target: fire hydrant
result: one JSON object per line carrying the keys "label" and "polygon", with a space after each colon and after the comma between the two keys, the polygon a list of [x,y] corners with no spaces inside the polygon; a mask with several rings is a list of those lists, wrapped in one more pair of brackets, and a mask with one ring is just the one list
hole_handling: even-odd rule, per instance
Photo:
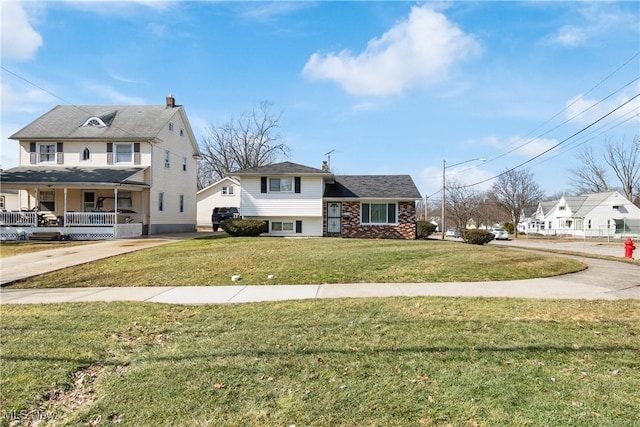
{"label": "fire hydrant", "polygon": [[625,255],[624,257],[628,259],[633,259],[633,252],[636,248],[632,239],[628,238],[624,243],[625,247]]}

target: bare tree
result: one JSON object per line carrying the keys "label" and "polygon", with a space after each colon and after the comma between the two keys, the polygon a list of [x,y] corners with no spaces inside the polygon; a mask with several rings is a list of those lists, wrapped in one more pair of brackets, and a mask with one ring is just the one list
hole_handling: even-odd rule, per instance
{"label": "bare tree", "polygon": [[570,170],[571,175],[569,179],[579,194],[607,191],[609,189],[606,178],[606,169],[598,163],[595,157],[591,146],[588,146],[579,152],[576,158],[580,163],[580,167]]}
{"label": "bare tree", "polygon": [[454,180],[447,182],[447,198],[445,199],[447,211],[455,218],[459,228],[466,228],[467,224],[472,218],[477,217],[478,209],[482,200],[481,194],[472,188]]}
{"label": "bare tree", "polygon": [[633,141],[629,146],[625,146],[624,141],[615,143],[608,137],[605,146],[605,154],[604,158],[606,162],[612,170],[622,185],[622,190],[629,201],[634,201],[633,193],[635,188],[637,188],[640,182],[640,140],[638,136],[635,136]]}
{"label": "bare tree", "polygon": [[502,173],[492,187],[492,190],[500,207],[509,214],[513,222],[515,229],[515,236],[517,239],[517,227],[524,209],[538,203],[544,195],[528,169],[517,170],[511,169]]}
{"label": "bare tree", "polygon": [[579,193],[601,192],[610,190],[617,187],[607,179],[607,172],[611,170],[620,183],[620,188],[627,199],[634,202],[634,195],[637,196],[640,185],[640,138],[636,135],[631,144],[627,144],[623,141],[615,142],[610,138],[606,137],[602,157],[608,168],[598,163],[595,154],[590,146],[580,151],[576,157],[580,162],[579,168],[571,170],[571,182]]}
{"label": "bare tree", "polygon": [[198,164],[198,187],[202,188],[226,176],[233,171],[266,165],[288,156],[290,150],[288,146],[282,142],[279,127],[281,115],[274,114],[271,110],[272,104],[263,100],[258,107],[247,113],[243,113],[238,119],[231,119],[223,125],[218,126],[211,124],[200,141],[201,158]]}

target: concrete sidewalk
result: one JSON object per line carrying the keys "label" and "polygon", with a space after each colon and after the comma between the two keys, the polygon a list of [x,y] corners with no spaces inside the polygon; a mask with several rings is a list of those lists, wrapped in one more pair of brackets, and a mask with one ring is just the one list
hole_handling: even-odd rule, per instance
{"label": "concrete sidewalk", "polygon": [[[576,257],[589,266],[585,271],[556,277],[513,281],[427,283],[405,284],[326,284],[322,285],[222,286],[150,287],[31,289],[10,289],[4,288],[0,290],[0,303],[22,304],[27,303],[48,303],[94,301],[141,301],[182,304],[214,304],[325,298],[415,296],[504,297],[563,299],[640,299],[640,267],[624,263],[587,258]],[[181,240],[207,235],[207,232],[175,235],[156,236],[152,238],[108,241],[0,259],[1,277],[3,283],[94,260]],[[619,248],[579,242],[573,248],[591,249],[596,253],[605,250],[613,252]],[[526,249],[535,250],[535,242],[529,242]],[[516,246],[516,242],[505,242],[510,246]]]}

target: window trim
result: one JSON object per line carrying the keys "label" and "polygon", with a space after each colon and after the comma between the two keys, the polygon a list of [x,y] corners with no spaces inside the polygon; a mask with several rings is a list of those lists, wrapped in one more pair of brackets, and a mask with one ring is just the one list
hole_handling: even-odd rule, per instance
{"label": "window trim", "polygon": [[224,196],[233,196],[234,194],[234,190],[232,185],[228,185],[230,186],[223,186],[222,189],[221,194]]}
{"label": "window trim", "polygon": [[[49,143],[42,142],[37,144],[37,151],[38,163],[49,164],[55,164],[57,161],[57,143],[53,142]],[[52,160],[42,160],[42,154],[41,147],[46,147],[44,146],[49,146],[53,147],[53,152],[44,153],[48,156],[52,156]]]}
{"label": "window trim", "polygon": [[[134,162],[134,144],[132,143],[128,143],[124,142],[126,143],[113,143],[113,150],[114,164],[133,164]],[[118,159],[119,155],[118,151],[118,147],[123,147],[125,146],[129,146],[130,148],[130,160],[126,161],[119,161]]]}
{"label": "window trim", "polygon": [[[268,193],[294,193],[294,179],[291,177],[268,177]],[[289,181],[289,190],[282,190],[282,181]],[[279,181],[278,189],[274,189],[271,183],[275,181]]]}
{"label": "window trim", "polygon": [[185,198],[184,194],[180,194],[179,197],[179,213],[184,213],[185,211]]}
{"label": "window trim", "polygon": [[183,157],[182,162],[182,168],[183,172],[186,172],[187,170],[187,157],[185,157],[187,156]]}
{"label": "window trim", "polygon": [[[373,201],[371,202],[360,202],[360,224],[365,225],[398,225],[398,202],[379,202]],[[372,212],[371,205],[385,205],[384,214],[386,221],[384,222],[372,222]],[[394,216],[393,221],[389,221],[389,212],[392,205],[393,209]],[[366,211],[367,216],[367,220],[363,219]]]}
{"label": "window trim", "polygon": [[[283,220],[279,221],[270,221],[270,227],[271,227],[270,231],[276,233],[295,233],[296,231],[296,221],[294,220]],[[275,229],[276,224],[279,224],[280,229],[279,230]],[[285,224],[287,227],[287,229],[285,229]],[[290,225],[291,229],[288,229]]]}

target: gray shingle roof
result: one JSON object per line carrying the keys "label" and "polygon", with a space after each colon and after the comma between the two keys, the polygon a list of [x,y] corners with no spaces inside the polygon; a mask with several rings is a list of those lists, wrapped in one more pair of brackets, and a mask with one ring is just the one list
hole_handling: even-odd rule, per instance
{"label": "gray shingle roof", "polygon": [[412,200],[421,199],[421,195],[410,175],[335,175],[335,184],[330,184],[326,186],[324,197],[341,198],[395,199]]}
{"label": "gray shingle roof", "polygon": [[229,174],[233,176],[252,175],[320,175],[325,175],[329,176],[333,174],[326,172],[320,169],[310,167],[286,161],[284,162],[240,170]]}
{"label": "gray shingle roof", "polygon": [[61,167],[29,167],[23,166],[10,169],[2,172],[0,178],[1,184],[32,184],[36,185],[51,184],[123,184],[146,185],[142,182],[129,181],[129,178],[147,168],[145,167]]}
{"label": "gray shingle roof", "polygon": [[[163,128],[182,107],[168,108],[164,106],[154,105],[137,106],[91,105],[72,106],[60,105],[54,108],[11,136],[10,139],[23,140],[99,139],[148,140],[155,138]],[[105,121],[106,127],[82,126],[90,117],[98,117]]]}

